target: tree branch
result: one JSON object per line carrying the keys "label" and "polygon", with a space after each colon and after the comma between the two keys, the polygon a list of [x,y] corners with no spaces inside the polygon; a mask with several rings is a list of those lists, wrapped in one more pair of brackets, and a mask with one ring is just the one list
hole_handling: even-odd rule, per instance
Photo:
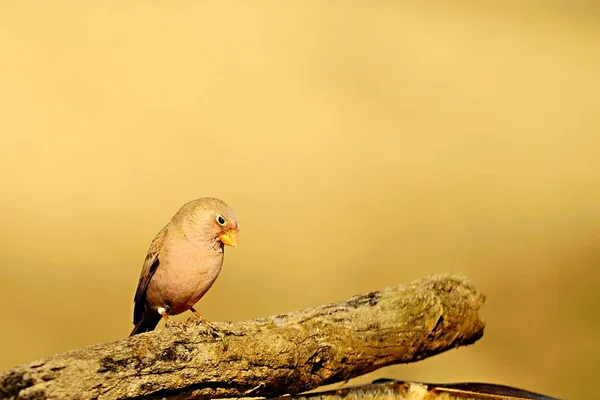
{"label": "tree branch", "polygon": [[483,335],[484,324],[477,314],[485,299],[466,279],[454,276],[432,276],[406,284],[352,297],[346,301],[307,309],[287,314],[241,322],[223,322],[214,324],[225,336],[223,341],[214,338],[201,326],[175,327],[75,350],[19,366],[0,374],[0,399],[111,399],[270,396],[302,392],[326,384],[343,381],[392,364],[413,362],[459,346],[473,343]]}

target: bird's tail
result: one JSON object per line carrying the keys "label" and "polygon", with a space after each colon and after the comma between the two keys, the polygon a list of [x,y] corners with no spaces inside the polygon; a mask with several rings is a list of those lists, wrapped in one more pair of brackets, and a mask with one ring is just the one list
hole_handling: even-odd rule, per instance
{"label": "bird's tail", "polygon": [[161,320],[162,316],[156,312],[149,312],[145,311],[142,317],[135,325],[129,336],[131,336],[142,333],[146,332],[153,331]]}

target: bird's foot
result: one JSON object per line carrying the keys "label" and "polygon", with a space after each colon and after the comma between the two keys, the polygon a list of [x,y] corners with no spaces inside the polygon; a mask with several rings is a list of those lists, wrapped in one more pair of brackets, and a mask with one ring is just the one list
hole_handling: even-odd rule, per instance
{"label": "bird's foot", "polygon": [[225,349],[227,348],[227,344],[225,340],[225,334],[217,329],[213,324],[201,316],[199,312],[192,308],[191,310],[194,314],[192,317],[188,318],[188,323],[193,323],[197,325],[202,324],[206,329],[210,335],[221,340],[223,344]]}

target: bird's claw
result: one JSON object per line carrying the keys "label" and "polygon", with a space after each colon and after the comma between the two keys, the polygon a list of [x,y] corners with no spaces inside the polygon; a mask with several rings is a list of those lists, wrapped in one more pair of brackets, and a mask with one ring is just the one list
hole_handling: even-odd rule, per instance
{"label": "bird's claw", "polygon": [[193,316],[188,318],[187,322],[188,324],[203,325],[206,329],[209,334],[215,338],[217,338],[222,341],[223,345],[226,350],[227,344],[225,338],[225,334],[216,328],[213,324],[202,317],[196,314]]}

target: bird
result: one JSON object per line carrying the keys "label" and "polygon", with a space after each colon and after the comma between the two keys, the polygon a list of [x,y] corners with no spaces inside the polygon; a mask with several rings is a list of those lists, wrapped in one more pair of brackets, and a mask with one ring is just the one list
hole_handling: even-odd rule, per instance
{"label": "bird", "polygon": [[189,201],[180,208],[170,221],[156,236],[151,243],[144,261],[134,299],[133,323],[134,327],[129,336],[154,330],[162,318],[170,325],[169,317],[180,314],[189,310],[194,314],[197,322],[203,324],[211,330],[215,328],[193,307],[212,286],[220,273],[223,263],[225,246],[236,247],[239,241],[240,224],[234,211],[223,201],[217,198],[205,197]]}

